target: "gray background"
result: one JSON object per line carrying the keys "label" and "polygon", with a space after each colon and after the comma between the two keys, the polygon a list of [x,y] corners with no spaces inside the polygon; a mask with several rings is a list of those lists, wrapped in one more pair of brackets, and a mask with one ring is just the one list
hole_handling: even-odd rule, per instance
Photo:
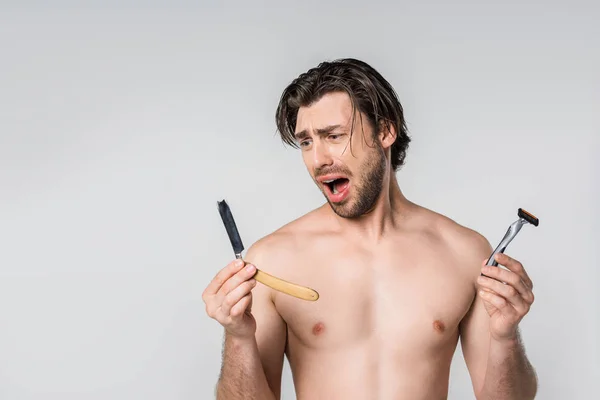
{"label": "gray background", "polygon": [[[403,103],[413,140],[405,167],[397,176],[407,197],[480,231],[495,245],[522,206],[541,219],[539,228],[526,227],[507,252],[523,262],[536,283],[536,303],[522,325],[528,353],[540,376],[540,399],[588,399],[598,392],[599,367],[598,322],[599,161],[599,6],[589,2],[395,2],[393,6],[378,2],[293,2],[291,8],[279,2],[230,2],[164,5],[109,3],[103,5],[1,6],[0,24],[0,399],[211,399],[220,364],[222,328],[205,315],[201,295],[206,284],[233,256],[218,215],[216,201],[225,197],[231,205],[246,246],[324,201],[307,174],[298,151],[285,148],[275,135],[274,111],[282,90],[296,75],[322,60],[350,56],[364,59],[382,72],[396,88]],[[450,399],[472,399],[471,386],[459,348],[452,368]],[[282,398],[294,399],[291,375],[286,363]]]}

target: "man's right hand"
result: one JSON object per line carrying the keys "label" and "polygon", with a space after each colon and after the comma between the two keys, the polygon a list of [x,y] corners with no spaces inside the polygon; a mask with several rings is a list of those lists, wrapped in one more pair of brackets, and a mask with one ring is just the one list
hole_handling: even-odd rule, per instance
{"label": "man's right hand", "polygon": [[221,324],[229,335],[241,338],[253,337],[256,331],[256,321],[251,313],[252,301],[252,295],[251,291],[256,285],[256,280],[251,278],[256,274],[256,268],[250,264],[246,264],[241,260],[235,260],[230,263],[218,273],[204,290],[202,298],[205,303],[207,314]]}

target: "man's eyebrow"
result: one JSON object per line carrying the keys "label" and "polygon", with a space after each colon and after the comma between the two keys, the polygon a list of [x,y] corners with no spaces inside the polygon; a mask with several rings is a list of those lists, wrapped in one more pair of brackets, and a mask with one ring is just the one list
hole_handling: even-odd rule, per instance
{"label": "man's eyebrow", "polygon": [[[330,125],[323,128],[316,129],[316,134],[320,136],[322,136],[328,134],[337,129],[341,127],[341,125],[337,124],[335,125]],[[306,130],[302,130],[302,131],[297,132],[293,135],[296,139],[297,140],[301,140],[306,138],[310,136]]]}
{"label": "man's eyebrow", "polygon": [[303,140],[304,139],[308,137],[310,137],[309,136],[306,130],[302,130],[302,131],[294,133],[294,136],[297,141]]}

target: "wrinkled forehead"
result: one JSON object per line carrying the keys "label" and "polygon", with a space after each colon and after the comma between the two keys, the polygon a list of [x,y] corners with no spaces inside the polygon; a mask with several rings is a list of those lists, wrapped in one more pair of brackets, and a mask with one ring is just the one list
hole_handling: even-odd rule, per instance
{"label": "wrinkled forehead", "polygon": [[350,98],[346,92],[334,92],[325,95],[317,101],[310,105],[305,107],[301,107],[298,111],[295,130],[296,135],[302,132],[313,134],[318,130],[324,129],[329,127],[336,126],[347,130],[351,128],[352,118],[352,104]]}

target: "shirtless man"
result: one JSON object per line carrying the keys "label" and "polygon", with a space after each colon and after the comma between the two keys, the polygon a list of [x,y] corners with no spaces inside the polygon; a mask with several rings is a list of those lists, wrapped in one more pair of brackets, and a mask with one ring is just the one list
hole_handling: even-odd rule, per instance
{"label": "shirtless man", "polygon": [[[322,64],[299,76],[284,92],[277,111],[277,125],[284,141],[299,148],[308,171],[328,202],[255,242],[248,250],[245,262],[231,261],[208,285],[203,293],[207,314],[223,325],[225,333],[222,367],[216,390],[218,399],[280,399],[284,354],[288,357],[298,400],[447,399],[450,363],[459,339],[477,399],[534,399],[538,382],[520,340],[518,325],[533,304],[532,283],[521,263],[504,254],[496,259],[505,268],[483,266],[492,249],[486,238],[444,216],[411,202],[402,194],[395,173],[403,164],[408,142],[402,108],[391,86],[373,68],[357,60],[348,59]],[[315,302],[305,301],[271,289],[254,281],[255,266],[273,275],[316,290],[321,297]]]}

